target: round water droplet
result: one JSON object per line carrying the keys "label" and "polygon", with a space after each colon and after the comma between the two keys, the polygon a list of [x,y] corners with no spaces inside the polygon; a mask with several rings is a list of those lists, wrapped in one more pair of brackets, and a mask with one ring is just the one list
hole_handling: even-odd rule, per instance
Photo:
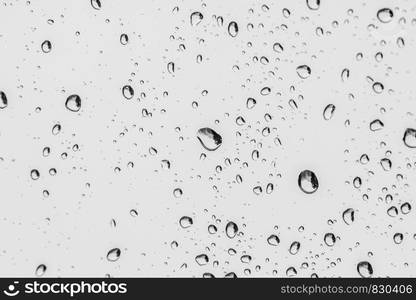
{"label": "round water droplet", "polygon": [[416,129],[408,128],[405,131],[403,138],[403,141],[406,146],[410,148],[416,148]]}
{"label": "round water droplet", "polygon": [[229,23],[228,28],[228,32],[231,37],[236,37],[238,34],[239,29],[238,28],[238,24],[234,21],[233,21]]}
{"label": "round water droplet", "polygon": [[178,188],[175,188],[173,192],[174,197],[176,198],[180,198],[183,194],[183,193],[182,189]]}
{"label": "round water droplet", "polygon": [[237,227],[236,223],[230,221],[230,222],[227,223],[226,228],[226,235],[231,239],[235,237],[238,231],[238,225]]}
{"label": "round water droplet", "polygon": [[384,85],[383,84],[379,82],[374,82],[376,83],[373,83],[372,87],[374,92],[378,94],[382,93],[384,89]]}
{"label": "round water droplet", "polygon": [[373,269],[371,264],[369,262],[365,261],[362,261],[357,264],[357,271],[358,273],[361,277],[366,278],[372,277],[373,273]]}
{"label": "round water droplet", "polygon": [[404,238],[404,235],[401,233],[395,233],[393,237],[393,240],[395,244],[401,244]]}
{"label": "round water droplet", "polygon": [[115,262],[116,261],[120,258],[121,252],[122,251],[118,248],[114,248],[109,251],[108,250],[107,256],[107,260],[111,262]]}
{"label": "round water droplet", "polygon": [[378,20],[383,23],[388,23],[392,20],[394,15],[392,10],[389,8],[383,8],[379,10],[378,9],[377,16]]}
{"label": "round water droplet", "polygon": [[97,10],[101,9],[101,1],[99,0],[91,0],[91,2],[90,2],[92,7]]}
{"label": "round water droplet", "polygon": [[343,221],[348,225],[350,225],[354,222],[355,218],[355,213],[354,209],[351,208],[347,208],[342,214]]}
{"label": "round water droplet", "polygon": [[331,104],[328,104],[325,108],[323,112],[323,116],[325,120],[330,120],[333,116],[336,108],[335,105]]}
{"label": "round water droplet", "polygon": [[182,228],[188,228],[193,224],[193,220],[192,218],[187,216],[184,216],[180,218],[179,223]]}
{"label": "round water droplet", "polygon": [[211,225],[208,226],[208,232],[211,234],[215,234],[217,232],[217,228],[216,226],[211,224]]}
{"label": "round water droplet", "polygon": [[318,10],[320,6],[320,0],[306,0],[307,7],[312,10]]}
{"label": "round water droplet", "polygon": [[381,130],[384,126],[384,124],[381,120],[377,119],[371,122],[369,126],[371,131],[377,131]]}
{"label": "round water droplet", "polygon": [[272,246],[278,246],[280,242],[280,240],[278,236],[273,234],[271,235],[267,238],[267,240],[268,244]]}
{"label": "round water droplet", "polygon": [[311,74],[311,68],[309,66],[305,65],[301,65],[296,68],[296,71],[298,75],[301,79],[307,79]]}
{"label": "round water droplet", "polygon": [[39,277],[43,276],[45,273],[47,269],[46,265],[42,264],[41,264],[36,268],[35,273],[35,275]]}
{"label": "round water droplet", "polygon": [[71,95],[66,99],[65,106],[67,109],[73,112],[77,112],[80,110],[81,106],[81,99],[79,95],[73,94],[75,95]]}
{"label": "round water droplet", "polygon": [[201,144],[206,150],[210,151],[214,151],[220,147],[222,143],[222,137],[216,132],[213,129],[209,128],[200,128],[197,133],[197,137]]}
{"label": "round water droplet", "polygon": [[41,48],[44,53],[49,53],[52,49],[52,45],[50,41],[48,40],[45,40],[43,43],[42,41]]}
{"label": "round water droplet", "polygon": [[248,98],[246,102],[246,106],[249,110],[250,109],[254,108],[257,103],[255,99],[253,98]]}
{"label": "round water droplet", "polygon": [[334,246],[335,242],[336,242],[336,238],[334,234],[332,233],[326,233],[324,237],[324,241],[326,245],[330,247]]}
{"label": "round water droplet", "polygon": [[318,180],[314,172],[313,172],[309,170],[304,170],[299,174],[298,179],[298,185],[299,187],[304,193],[309,194],[315,193],[319,186]]}
{"label": "round water droplet", "polygon": [[0,109],[3,109],[7,107],[8,105],[8,100],[6,94],[2,91],[0,91]]}
{"label": "round water droplet", "polygon": [[203,266],[207,264],[208,264],[209,260],[208,256],[205,254],[200,254],[195,257],[195,260],[199,266]]}
{"label": "round water droplet", "polygon": [[34,180],[38,180],[40,177],[40,172],[36,169],[32,169],[30,173],[31,179]]}
{"label": "round water droplet", "polygon": [[132,99],[134,95],[134,89],[129,85],[125,85],[124,87],[123,85],[122,92],[123,96],[128,100]]}
{"label": "round water droplet", "polygon": [[410,213],[411,209],[411,207],[410,203],[406,202],[404,203],[400,206],[400,209],[403,214],[407,214]]}
{"label": "round water droplet", "polygon": [[192,26],[196,26],[200,24],[203,19],[203,14],[199,12],[193,12],[190,17],[190,22]]}

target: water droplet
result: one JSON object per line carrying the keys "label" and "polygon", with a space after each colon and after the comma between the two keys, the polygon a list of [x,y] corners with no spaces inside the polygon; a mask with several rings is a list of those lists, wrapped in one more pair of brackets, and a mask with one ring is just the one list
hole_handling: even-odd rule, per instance
{"label": "water droplet", "polygon": [[377,16],[378,20],[383,23],[388,23],[392,20],[394,15],[392,10],[389,8],[383,8],[379,10],[378,9]]}
{"label": "water droplet", "polygon": [[128,100],[132,99],[134,95],[134,89],[129,85],[125,85],[124,87],[123,85],[122,92],[123,96]]}
{"label": "water droplet", "polygon": [[323,112],[323,116],[325,120],[330,120],[333,116],[336,108],[335,105],[331,104],[328,104],[325,108]]}
{"label": "water droplet", "polygon": [[200,24],[203,19],[203,14],[199,12],[193,12],[190,17],[190,22],[192,26],[196,26]]}
{"label": "water droplet", "polygon": [[307,79],[311,74],[311,68],[309,66],[305,65],[301,65],[296,68],[296,71],[298,75],[301,79]]}
{"label": "water droplet", "polygon": [[369,126],[371,131],[377,131],[381,130],[384,126],[384,124],[381,120],[377,119],[371,122]]}
{"label": "water droplet", "polygon": [[91,5],[94,9],[99,10],[101,9],[101,1],[99,0],[91,0]]}
{"label": "water droplet", "polygon": [[366,278],[368,278],[372,276],[373,274],[373,270],[372,266],[369,262],[365,261],[362,261],[357,264],[357,271],[361,277]]}
{"label": "water droplet", "polygon": [[79,95],[73,94],[75,95],[71,95],[66,99],[65,106],[67,109],[73,112],[77,112],[80,110],[81,106],[81,99]]}
{"label": "water droplet", "polygon": [[295,241],[290,245],[289,252],[290,254],[295,255],[298,253],[301,245],[300,246],[300,242],[296,241]]}
{"label": "water droplet", "polygon": [[347,81],[350,75],[350,70],[346,68],[344,68],[341,73],[341,78],[342,82],[343,82]]}
{"label": "water droplet", "polygon": [[46,265],[42,264],[41,264],[36,268],[35,273],[35,275],[39,277],[43,276],[47,269]]}
{"label": "water droplet", "polygon": [[123,34],[120,35],[120,42],[122,45],[126,45],[127,44],[129,40],[128,35],[123,33]]}
{"label": "water droplet", "polygon": [[401,233],[395,233],[393,237],[393,240],[395,244],[401,244],[404,238],[404,235]]}
{"label": "water droplet", "polygon": [[205,254],[200,254],[195,257],[195,260],[199,266],[202,266],[206,265],[209,261],[209,259],[207,255]]}
{"label": "water droplet", "polygon": [[274,42],[273,49],[274,51],[278,53],[282,53],[284,50],[283,46],[279,43],[277,41],[275,44]]}
{"label": "water droplet", "polygon": [[306,0],[307,7],[312,10],[318,10],[320,6],[320,0]]}
{"label": "water droplet", "polygon": [[267,240],[268,244],[272,246],[278,246],[280,242],[280,240],[278,236],[273,234],[271,235],[267,238]]}
{"label": "water droplet", "polygon": [[0,109],[3,109],[7,107],[8,105],[8,100],[5,93],[2,91],[0,91]]}
{"label": "water droplet", "polygon": [[361,178],[357,176],[357,178],[356,176],[353,180],[353,186],[356,188],[360,188],[362,184],[362,182]]}
{"label": "water droplet", "polygon": [[314,172],[313,172],[309,170],[304,170],[299,174],[298,179],[298,185],[299,187],[304,193],[309,194],[315,193],[319,186],[318,180]]}
{"label": "water droplet", "polygon": [[408,128],[405,131],[403,138],[403,141],[406,146],[410,148],[416,148],[416,129]]}
{"label": "water droplet", "polygon": [[238,24],[234,21],[233,21],[229,23],[228,28],[228,32],[231,37],[236,37],[238,33],[239,29],[238,28]]}
{"label": "water droplet", "polygon": [[38,180],[40,177],[40,172],[36,169],[32,169],[30,173],[31,179],[34,180]]}
{"label": "water droplet", "polygon": [[215,234],[217,232],[217,228],[216,226],[211,224],[211,225],[208,226],[208,232],[211,234]]}
{"label": "water droplet", "polygon": [[246,102],[246,105],[247,109],[251,109],[254,108],[257,103],[255,99],[253,98],[248,98]]}
{"label": "water droplet", "polygon": [[332,233],[326,233],[324,237],[324,241],[326,245],[330,247],[334,246],[335,242],[336,242],[336,238],[334,234]]}
{"label": "water droplet", "polygon": [[59,134],[61,130],[61,125],[59,124],[55,124],[52,129],[52,134],[55,135]]}
{"label": "water droplet", "polygon": [[403,214],[407,214],[411,211],[411,207],[410,203],[407,202],[403,203],[400,207],[400,209]]}
{"label": "water droplet", "polygon": [[43,43],[42,41],[41,48],[44,53],[49,53],[51,51],[52,47],[52,45],[50,41],[49,40],[45,40]]}
{"label": "water droplet", "polygon": [[374,92],[378,94],[382,93],[384,89],[384,85],[383,84],[379,82],[374,82],[376,83],[373,83],[372,87]]}
{"label": "water droplet", "polygon": [[350,225],[354,222],[355,218],[355,213],[354,209],[351,208],[347,208],[342,214],[343,221],[348,225]]}
{"label": "water droplet", "polygon": [[206,150],[210,151],[214,151],[220,147],[222,143],[222,137],[216,132],[213,129],[209,128],[200,128],[197,133],[197,137],[201,144]]}
{"label": "water droplet", "polygon": [[169,62],[167,65],[167,69],[170,74],[173,74],[175,71],[175,66],[174,62]]}
{"label": "water droplet", "polygon": [[390,171],[392,167],[392,163],[390,159],[386,158],[384,158],[380,160],[380,163],[384,171]]}
{"label": "water droplet", "polygon": [[193,220],[192,218],[187,216],[184,216],[180,218],[179,223],[182,228],[188,228],[193,224]]}
{"label": "water droplet", "polygon": [[118,248],[114,248],[109,251],[108,250],[107,256],[107,260],[111,262],[115,262],[116,261],[120,258],[121,252],[122,251]]}
{"label": "water droplet", "polygon": [[236,223],[230,221],[230,222],[227,223],[226,228],[226,235],[231,239],[235,237],[238,231],[238,225],[237,227]]}
{"label": "water droplet", "polygon": [[182,189],[178,188],[175,188],[173,192],[174,197],[177,198],[181,197],[183,193]]}

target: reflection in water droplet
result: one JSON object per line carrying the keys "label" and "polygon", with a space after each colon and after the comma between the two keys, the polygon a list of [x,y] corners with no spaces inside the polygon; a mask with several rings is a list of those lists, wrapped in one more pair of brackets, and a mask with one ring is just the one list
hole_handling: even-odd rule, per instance
{"label": "reflection in water droplet", "polygon": [[193,12],[190,17],[190,22],[192,26],[198,26],[196,25],[200,24],[203,19],[203,17],[202,13],[198,12]]}
{"label": "reflection in water droplet", "polygon": [[197,137],[201,144],[205,149],[209,151],[213,151],[217,149],[221,146],[222,142],[222,137],[216,132],[213,129],[209,128],[200,128],[197,133]]}
{"label": "reflection in water droplet", "polygon": [[125,85],[124,87],[123,85],[122,92],[123,96],[128,100],[132,99],[134,95],[134,89],[129,85]]}
{"label": "reflection in water droplet", "polygon": [[2,109],[6,108],[8,104],[8,100],[5,93],[2,91],[0,91],[0,109]]}
{"label": "reflection in water droplet", "polygon": [[416,129],[408,128],[405,131],[403,138],[403,141],[406,146],[410,148],[416,148]]}
{"label": "reflection in water droplet", "polygon": [[52,47],[52,45],[50,41],[49,40],[45,40],[43,43],[42,41],[41,48],[44,53],[49,53],[51,51]]}
{"label": "reflection in water droplet", "polygon": [[325,108],[323,112],[323,116],[325,120],[330,120],[333,116],[336,108],[335,105],[331,104],[328,104]]}
{"label": "reflection in water droplet", "polygon": [[121,252],[122,251],[118,248],[114,248],[109,251],[108,250],[107,256],[107,260],[111,262],[115,262],[116,261],[120,258]]}
{"label": "reflection in water droplet", "polygon": [[239,29],[238,28],[238,24],[234,21],[233,21],[229,23],[228,28],[228,32],[231,37],[236,37],[238,33]]}
{"label": "reflection in water droplet", "polygon": [[383,23],[388,23],[392,20],[394,15],[392,10],[389,8],[383,8],[379,10],[378,9],[377,16],[378,20]]}
{"label": "reflection in water droplet", "polygon": [[193,224],[193,220],[192,218],[187,216],[184,216],[180,218],[179,223],[182,228],[188,228]]}
{"label": "reflection in water droplet", "polygon": [[303,79],[307,79],[311,74],[311,68],[309,66],[305,65],[301,65],[296,68],[296,71],[299,77]]}
{"label": "reflection in water droplet", "polygon": [[231,239],[235,237],[238,231],[238,225],[237,227],[236,223],[230,221],[230,222],[227,223],[226,228],[226,235]]}
{"label": "reflection in water droplet", "polygon": [[67,109],[73,112],[77,112],[80,110],[81,106],[81,99],[79,95],[74,95],[76,94],[72,95],[71,95],[66,99],[65,106]]}
{"label": "reflection in water droplet", "polygon": [[309,194],[315,193],[319,186],[318,180],[314,172],[313,172],[309,170],[304,170],[299,174],[298,179],[298,185],[299,187],[304,193]]}
{"label": "reflection in water droplet", "polygon": [[373,274],[373,270],[372,266],[369,262],[365,261],[362,261],[357,264],[357,271],[361,277],[366,278],[368,278],[372,276]]}

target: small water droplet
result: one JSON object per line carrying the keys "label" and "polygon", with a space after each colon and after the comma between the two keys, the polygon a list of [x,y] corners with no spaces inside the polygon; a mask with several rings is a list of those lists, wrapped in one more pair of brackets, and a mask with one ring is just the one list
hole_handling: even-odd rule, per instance
{"label": "small water droplet", "polygon": [[326,233],[324,237],[324,241],[326,245],[330,247],[334,246],[335,242],[336,242],[336,238],[334,234],[332,233]]}
{"label": "small water droplet", "polygon": [[91,2],[90,2],[92,7],[97,10],[100,10],[101,8],[101,1],[99,0],[91,0]]}
{"label": "small water droplet", "polygon": [[200,24],[203,19],[203,14],[200,12],[193,12],[190,17],[190,22],[192,26],[196,26]]}
{"label": "small water droplet", "polygon": [[296,71],[298,75],[301,79],[307,79],[311,74],[311,68],[309,66],[305,65],[301,65],[296,68]]}
{"label": "small water droplet", "polygon": [[300,242],[296,241],[295,241],[290,245],[289,252],[290,254],[295,255],[298,253],[301,245],[300,246]]}
{"label": "small water droplet", "polygon": [[312,10],[318,10],[320,6],[320,0],[306,0],[307,7]]}
{"label": "small water droplet", "polygon": [[195,260],[199,266],[203,266],[207,264],[208,264],[209,260],[208,256],[205,254],[200,254],[195,257]]}
{"label": "small water droplet", "polygon": [[111,262],[115,262],[116,261],[120,258],[121,252],[122,251],[118,248],[114,248],[109,251],[108,250],[107,256],[107,260]]}
{"label": "small water droplet", "polygon": [[267,238],[267,240],[268,244],[272,246],[278,246],[280,242],[280,240],[278,236],[273,234],[271,235]]}
{"label": "small water droplet", "polygon": [[40,172],[36,169],[32,169],[30,173],[31,179],[34,180],[38,180],[40,177]]}
{"label": "small water droplet", "polygon": [[120,43],[123,45],[127,45],[127,44],[129,40],[128,35],[124,33],[120,35]]}
{"label": "small water droplet", "polygon": [[384,124],[381,120],[377,119],[371,122],[369,126],[371,131],[378,131],[382,129],[383,129],[384,125]]}
{"label": "small water droplet", "polygon": [[299,174],[298,179],[298,185],[299,187],[304,193],[309,194],[315,193],[319,186],[318,180],[314,172],[313,172],[309,170],[304,170]]}
{"label": "small water droplet", "polygon": [[42,264],[41,264],[36,268],[35,275],[39,277],[40,277],[44,275],[47,269],[46,265]]}
{"label": "small water droplet", "polygon": [[2,91],[0,91],[0,109],[3,109],[7,107],[8,105],[8,100],[6,94]]}
{"label": "small water droplet", "polygon": [[328,121],[329,120],[333,117],[334,113],[336,108],[335,105],[331,104],[328,104],[325,108],[323,112],[323,115],[324,119]]}
{"label": "small water droplet", "polygon": [[52,49],[52,45],[50,41],[48,40],[45,40],[43,43],[42,41],[41,48],[44,53],[49,53]]}

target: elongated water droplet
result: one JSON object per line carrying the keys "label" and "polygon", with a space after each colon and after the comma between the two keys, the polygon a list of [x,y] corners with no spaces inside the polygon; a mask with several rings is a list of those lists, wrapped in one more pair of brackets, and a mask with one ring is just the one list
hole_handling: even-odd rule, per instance
{"label": "elongated water droplet", "polygon": [[77,112],[80,110],[81,106],[81,99],[79,95],[73,94],[75,95],[71,95],[66,99],[65,106],[67,109],[73,112]]}
{"label": "elongated water droplet", "polygon": [[213,129],[209,128],[200,128],[197,133],[197,137],[201,144],[205,149],[209,151],[213,151],[217,149],[221,146],[222,142],[222,137],[216,132]]}
{"label": "elongated water droplet", "polygon": [[344,68],[341,73],[341,78],[342,82],[344,82],[348,80],[350,75],[350,70],[346,68]]}
{"label": "elongated water droplet", "polygon": [[36,268],[35,275],[39,277],[40,277],[44,275],[47,269],[46,265],[42,264],[41,264]]}
{"label": "elongated water droplet", "polygon": [[309,170],[304,170],[299,174],[298,179],[298,185],[301,190],[306,194],[310,194],[314,193],[318,189],[319,185],[317,177],[314,172],[313,172]]}
{"label": "elongated water droplet", "polygon": [[328,104],[325,108],[323,112],[323,115],[324,119],[328,121],[329,120],[333,117],[334,113],[336,108],[335,105],[331,104]]}
{"label": "elongated water droplet", "polygon": [[92,7],[97,10],[100,10],[101,8],[101,1],[99,0],[91,0],[91,2],[90,2]]}
{"label": "elongated water droplet", "polygon": [[108,250],[107,256],[107,260],[111,262],[115,262],[116,261],[120,258],[121,252],[122,251],[118,248],[114,248],[109,251]]}
{"label": "elongated water droplet", "polygon": [[406,146],[410,148],[416,148],[416,129],[411,128],[407,128],[403,136],[403,141]]}
{"label": "elongated water droplet", "polygon": [[175,64],[173,62],[169,62],[167,65],[167,69],[170,74],[173,74],[175,71]]}
{"label": "elongated water droplet", "polygon": [[342,214],[343,221],[348,225],[350,225],[354,222],[355,218],[355,213],[354,209],[351,208],[347,208]]}
{"label": "elongated water droplet", "polygon": [[123,85],[122,92],[123,96],[128,100],[132,99],[134,95],[134,89],[129,85],[125,85],[124,87]]}
{"label": "elongated water droplet", "polygon": [[298,253],[301,245],[300,246],[300,242],[296,241],[295,241],[290,245],[289,252],[290,254],[295,255]]}
{"label": "elongated water droplet", "polygon": [[231,239],[235,237],[238,231],[238,227],[236,223],[230,221],[230,222],[227,223],[226,228],[226,235]]}
{"label": "elongated water droplet", "polygon": [[238,24],[234,21],[233,21],[229,23],[228,28],[228,32],[231,37],[236,37],[238,35],[239,27],[238,29]]}
{"label": "elongated water droplet", "polygon": [[127,45],[127,44],[129,40],[128,35],[124,33],[120,35],[120,43],[123,45]]}
{"label": "elongated water droplet", "polygon": [[8,105],[8,100],[6,94],[2,91],[0,91],[0,109],[3,109],[7,107]]}
{"label": "elongated water droplet", "polygon": [[59,134],[61,130],[61,128],[62,128],[60,124],[55,124],[52,128],[52,134],[55,135]]}

